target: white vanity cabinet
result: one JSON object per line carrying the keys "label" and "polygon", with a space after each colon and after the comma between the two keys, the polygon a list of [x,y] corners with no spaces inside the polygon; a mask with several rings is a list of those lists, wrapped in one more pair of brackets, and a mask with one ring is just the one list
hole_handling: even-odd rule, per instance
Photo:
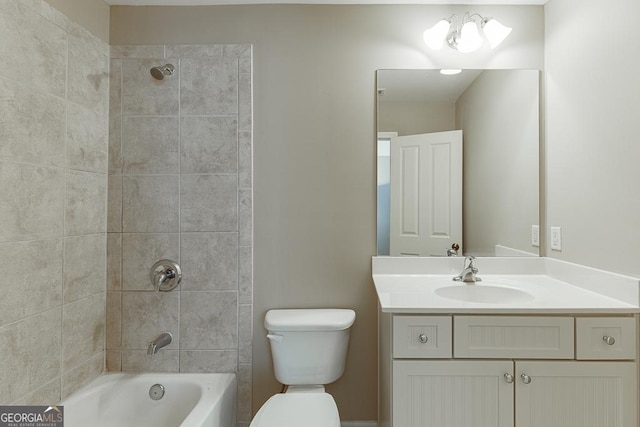
{"label": "white vanity cabinet", "polygon": [[601,317],[558,315],[433,315],[416,315],[381,313],[379,326],[380,336],[380,403],[379,426],[400,427],[638,427],[637,316]]}

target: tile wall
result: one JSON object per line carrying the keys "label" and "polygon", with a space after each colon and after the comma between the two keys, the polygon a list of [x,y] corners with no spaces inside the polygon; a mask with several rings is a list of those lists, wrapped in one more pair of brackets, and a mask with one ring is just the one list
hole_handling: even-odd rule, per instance
{"label": "tile wall", "polygon": [[[248,425],[251,417],[252,239],[252,54],[250,45],[154,46],[112,46],[109,155],[107,321],[107,369],[111,371],[216,372],[237,372],[239,381],[239,423]],[[149,278],[149,269],[163,257],[178,261],[183,271],[183,282],[175,291],[155,293]],[[173,334],[173,342],[153,357],[146,354],[148,343],[163,331]],[[175,73],[159,81],[151,78],[150,69],[167,63],[175,65]]]}
{"label": "tile wall", "polygon": [[105,353],[106,210],[108,151],[109,46],[74,23],[42,0],[0,0],[0,9],[0,191],[0,258],[3,262],[0,292],[0,404],[42,404],[55,403],[103,372]]}

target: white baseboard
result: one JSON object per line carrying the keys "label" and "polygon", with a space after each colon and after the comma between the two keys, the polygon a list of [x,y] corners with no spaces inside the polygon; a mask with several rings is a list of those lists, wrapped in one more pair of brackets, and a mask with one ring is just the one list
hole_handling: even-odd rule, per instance
{"label": "white baseboard", "polygon": [[376,421],[342,421],[341,423],[341,427],[377,427],[377,424],[378,425]]}

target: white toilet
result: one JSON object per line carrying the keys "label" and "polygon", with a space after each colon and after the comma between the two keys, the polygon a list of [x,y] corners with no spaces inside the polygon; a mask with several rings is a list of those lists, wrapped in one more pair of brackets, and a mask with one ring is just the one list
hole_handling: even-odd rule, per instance
{"label": "white toilet", "polygon": [[337,406],[332,396],[325,392],[324,385],[336,381],[344,373],[350,328],[355,320],[355,311],[346,309],[291,309],[289,310],[271,310],[267,312],[264,323],[267,330],[271,348],[276,380],[288,386],[287,392],[274,395],[261,407],[249,427],[341,427]]}

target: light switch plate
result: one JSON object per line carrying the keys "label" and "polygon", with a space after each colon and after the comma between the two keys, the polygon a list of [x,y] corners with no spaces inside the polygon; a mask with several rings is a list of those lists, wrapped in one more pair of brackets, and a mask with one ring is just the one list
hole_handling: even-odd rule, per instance
{"label": "light switch plate", "polygon": [[537,247],[541,246],[540,245],[539,230],[539,225],[532,225],[531,234],[531,242],[532,246]]}
{"label": "light switch plate", "polygon": [[562,246],[561,227],[552,227],[550,228],[551,234],[551,249],[553,250],[560,251],[562,250]]}

